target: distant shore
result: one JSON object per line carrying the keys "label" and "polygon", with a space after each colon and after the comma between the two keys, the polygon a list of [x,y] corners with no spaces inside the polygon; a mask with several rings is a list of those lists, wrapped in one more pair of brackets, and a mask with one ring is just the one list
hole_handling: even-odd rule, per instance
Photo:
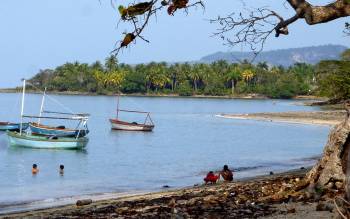
{"label": "distant shore", "polygon": [[331,125],[329,126],[335,125],[341,122],[344,117],[346,112],[342,110],[332,110],[328,111],[323,111],[301,112],[289,112],[267,113],[262,113],[240,114],[220,114],[215,116],[230,119],[243,119],[263,121],[272,122],[277,122],[294,123],[303,124],[326,125]]}
{"label": "distant shore", "polygon": [[[128,94],[124,93],[118,95],[122,96],[141,97],[164,97],[187,98],[192,98],[227,99],[273,99],[264,95],[258,94],[248,94],[226,95],[219,96],[209,95],[196,95],[182,96],[178,94],[173,94],[139,93],[134,93]],[[82,96],[115,96],[119,94],[113,93],[101,94],[89,92],[71,91],[48,91],[47,94],[60,95],[70,95],[75,96],[73,95]],[[322,101],[326,101],[327,98],[315,96],[307,95],[300,95],[291,99],[298,100],[307,100]],[[22,92],[22,90],[14,89],[0,89],[0,93],[17,93]],[[26,93],[39,94],[42,93],[37,91],[27,89]]]}
{"label": "distant shore", "polygon": [[[225,217],[242,218],[285,218],[289,216],[296,218],[331,218],[336,215],[334,212],[316,210],[319,200],[300,192],[296,192],[292,198],[288,194],[281,193],[281,189],[300,184],[308,169],[302,168],[302,169],[290,171],[284,173],[271,175],[261,176],[230,183],[220,183],[215,185],[201,186],[197,186],[190,188],[164,191],[160,192],[129,196],[105,200],[93,201],[83,206],[69,205],[41,210],[37,210],[14,214],[2,215],[6,218],[156,218],[189,218],[193,217],[210,218],[221,218]],[[322,200],[327,202],[327,196],[323,196]],[[283,204],[287,199],[289,204]]]}

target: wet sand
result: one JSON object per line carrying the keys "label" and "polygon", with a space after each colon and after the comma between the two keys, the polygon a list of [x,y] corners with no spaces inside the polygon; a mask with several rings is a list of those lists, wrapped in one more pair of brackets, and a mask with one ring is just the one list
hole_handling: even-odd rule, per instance
{"label": "wet sand", "polygon": [[342,121],[345,116],[346,111],[340,110],[334,110],[330,111],[296,112],[267,113],[263,113],[241,114],[220,114],[215,116],[231,119],[245,119],[262,121],[273,122],[279,122],[292,123],[305,124],[324,125],[328,125],[332,126],[337,124]]}

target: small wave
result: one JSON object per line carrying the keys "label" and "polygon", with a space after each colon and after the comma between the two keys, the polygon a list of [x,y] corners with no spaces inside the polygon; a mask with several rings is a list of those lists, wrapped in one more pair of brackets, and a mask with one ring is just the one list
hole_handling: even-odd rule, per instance
{"label": "small wave", "polygon": [[51,198],[40,200],[35,200],[20,202],[14,202],[0,203],[0,216],[5,214],[12,213],[26,212],[27,211],[43,209],[62,206],[73,204],[78,200],[83,199],[91,199],[94,201],[98,201],[128,196],[135,195],[140,195],[146,193],[146,191],[127,191],[129,192],[99,193],[89,194],[85,195],[71,196],[55,198]]}
{"label": "small wave", "polygon": [[240,172],[254,170],[261,168],[264,168],[269,166],[263,165],[257,165],[259,166],[255,166],[241,167],[233,168],[233,171],[236,172]]}
{"label": "small wave", "polygon": [[[312,165],[318,161],[321,157],[321,155],[315,155],[313,156],[301,158],[297,158],[284,161],[268,162],[264,162],[254,166],[244,166],[232,168],[228,167],[235,172],[242,172],[256,171],[260,169],[265,169],[279,167],[284,167],[284,169],[288,169],[290,167],[295,167],[300,166],[300,167],[304,166],[308,166]],[[212,170],[208,170],[206,171],[202,171],[196,174],[196,176],[202,176],[207,174],[207,173]],[[222,169],[218,169],[214,170],[211,171],[215,172],[220,172],[221,170]]]}

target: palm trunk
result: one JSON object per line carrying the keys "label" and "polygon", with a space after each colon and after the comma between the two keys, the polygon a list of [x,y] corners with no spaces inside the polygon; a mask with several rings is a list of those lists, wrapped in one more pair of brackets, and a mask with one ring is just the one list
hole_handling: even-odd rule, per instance
{"label": "palm trunk", "polygon": [[234,80],[231,80],[231,87],[232,85],[231,89],[232,87],[231,93],[232,91],[232,96],[234,94],[235,86]]}
{"label": "palm trunk", "polygon": [[172,85],[171,83],[172,88],[172,92],[174,92],[174,88],[176,83],[175,84],[175,80],[172,80]]}

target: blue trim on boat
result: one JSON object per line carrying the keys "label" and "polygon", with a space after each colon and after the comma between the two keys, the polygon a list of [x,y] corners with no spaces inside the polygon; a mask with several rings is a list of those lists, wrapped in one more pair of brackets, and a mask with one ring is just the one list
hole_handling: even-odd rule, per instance
{"label": "blue trim on boat", "polygon": [[[0,131],[19,131],[20,129],[20,123],[11,123],[4,125],[0,125]],[[28,128],[29,126],[29,124],[27,123],[22,123],[22,130],[24,130]]]}
{"label": "blue trim on boat", "polygon": [[80,133],[79,130],[73,130],[61,129],[51,128],[53,129],[42,127],[36,126],[31,123],[29,123],[29,126],[32,132],[33,133],[39,135],[49,136],[53,136],[72,137],[76,137],[78,134],[79,132],[79,137],[83,137],[89,133],[89,130],[80,130]]}

